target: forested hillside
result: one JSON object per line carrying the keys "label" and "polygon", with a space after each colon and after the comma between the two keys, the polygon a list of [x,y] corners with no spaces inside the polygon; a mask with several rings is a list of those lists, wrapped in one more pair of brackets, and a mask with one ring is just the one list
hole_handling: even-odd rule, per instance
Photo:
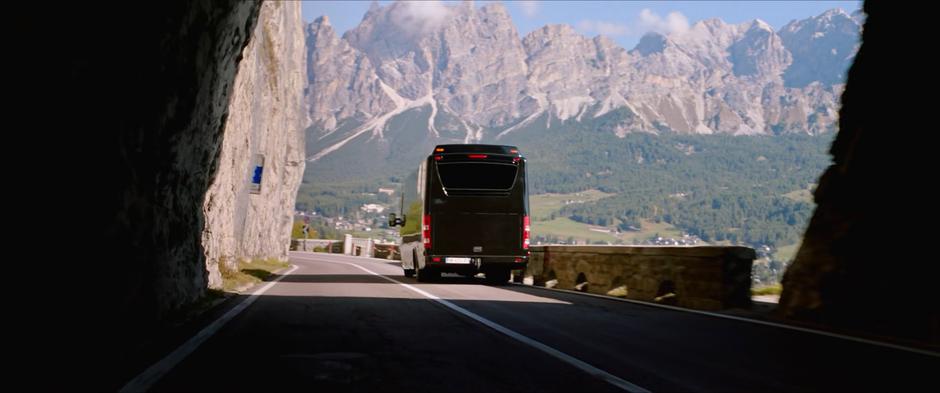
{"label": "forested hillside", "polygon": [[[556,215],[588,224],[618,228],[623,231],[642,229],[642,221],[667,223],[709,242],[727,241],[736,244],[781,246],[796,243],[814,206],[806,194],[828,163],[825,152],[830,141],[829,137],[794,135],[737,137],[724,135],[629,134],[621,138],[603,130],[603,124],[570,122],[545,129],[541,127],[521,130],[498,142],[519,146],[528,161],[530,194],[567,193],[596,189],[612,195],[596,201],[565,206]],[[309,177],[298,197],[298,208],[333,217],[354,212],[365,203],[379,203],[395,208],[398,198],[375,192],[380,187],[397,188],[397,180],[419,163],[396,162],[384,168],[374,177],[356,177],[342,182]]]}

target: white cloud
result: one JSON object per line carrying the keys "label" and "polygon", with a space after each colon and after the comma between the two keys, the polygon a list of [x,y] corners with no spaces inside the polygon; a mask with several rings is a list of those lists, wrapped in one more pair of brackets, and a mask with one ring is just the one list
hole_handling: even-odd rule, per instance
{"label": "white cloud", "polygon": [[609,36],[618,36],[630,34],[630,27],[624,24],[603,21],[587,20],[581,20],[578,24],[578,29],[586,33],[594,33]]}
{"label": "white cloud", "polygon": [[689,23],[687,17],[678,11],[671,12],[664,17],[662,17],[649,9],[642,9],[637,18],[632,24],[593,20],[582,20],[578,23],[577,28],[584,33],[600,34],[610,36],[639,36],[651,31],[663,34],[678,33],[682,33],[689,30]]}
{"label": "white cloud", "polygon": [[687,17],[681,13],[676,11],[671,12],[664,18],[649,9],[642,9],[639,15],[638,26],[641,33],[651,31],[663,34],[678,33],[683,33],[689,29],[689,23]]}
{"label": "white cloud", "polygon": [[453,9],[440,1],[434,0],[432,1],[406,1],[402,2],[393,8],[390,16],[392,21],[397,25],[402,28],[413,33],[425,33],[435,30],[446,22],[453,14]]}
{"label": "white cloud", "polygon": [[518,3],[524,15],[528,18],[534,17],[538,14],[539,6],[538,1],[534,0],[522,0],[517,2]]}

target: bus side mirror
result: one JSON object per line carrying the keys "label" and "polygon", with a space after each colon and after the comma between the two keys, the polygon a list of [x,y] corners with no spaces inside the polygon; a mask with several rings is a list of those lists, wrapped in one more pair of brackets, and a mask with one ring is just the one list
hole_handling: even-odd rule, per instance
{"label": "bus side mirror", "polygon": [[405,222],[405,215],[401,218],[397,218],[395,213],[391,213],[389,214],[388,225],[389,227],[400,226],[404,226]]}

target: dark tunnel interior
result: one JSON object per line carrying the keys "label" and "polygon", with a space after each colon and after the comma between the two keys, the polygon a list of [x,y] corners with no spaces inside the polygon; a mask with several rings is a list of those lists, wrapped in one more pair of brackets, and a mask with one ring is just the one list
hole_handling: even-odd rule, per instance
{"label": "dark tunnel interior", "polygon": [[[127,343],[158,331],[168,314],[205,296],[207,282],[200,240],[204,224],[200,207],[218,164],[222,130],[238,62],[257,20],[260,2],[174,2],[144,5],[74,2],[60,4],[41,21],[40,37],[55,49],[54,98],[47,91],[39,95],[64,109],[46,115],[58,141],[46,154],[56,157],[63,181],[54,188],[39,186],[42,192],[62,194],[74,208],[67,220],[71,236],[58,245],[96,263],[94,272],[77,267],[63,257],[45,261],[41,272],[54,278],[42,288],[27,284],[43,294],[31,298],[27,334],[51,338],[21,357],[40,369],[68,368],[66,379],[78,386],[94,389],[106,386],[84,368],[107,368],[110,364],[81,361],[86,353],[120,363]],[[867,1],[862,47],[849,73],[840,111],[839,133],[831,148],[833,163],[822,175],[814,197],[818,205],[792,268],[786,274],[778,316],[799,323],[835,327],[937,347],[940,342],[940,305],[936,291],[937,265],[930,241],[914,243],[903,240],[910,233],[929,240],[935,231],[915,229],[932,224],[936,201],[931,184],[936,177],[928,147],[921,140],[933,130],[931,98],[914,99],[910,89],[924,84],[922,73],[913,71],[931,63],[900,49],[897,43],[909,43],[910,33],[896,7],[886,2]],[[25,227],[33,232],[50,223],[44,221]]]}

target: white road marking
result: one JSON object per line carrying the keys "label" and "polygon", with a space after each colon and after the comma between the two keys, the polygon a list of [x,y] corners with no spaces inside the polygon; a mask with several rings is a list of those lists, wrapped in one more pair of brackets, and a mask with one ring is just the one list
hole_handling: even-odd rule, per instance
{"label": "white road marking", "polygon": [[519,284],[513,284],[528,288],[567,293],[575,295],[588,296],[608,300],[618,301],[636,304],[651,307],[655,307],[696,314],[774,327],[830,337],[898,350],[935,357],[940,357],[940,353],[926,350],[850,336],[808,328],[777,323],[699,310],[690,309],[673,306],[630,299],[618,298],[596,294],[568,290],[555,288],[549,288],[531,285]]}
{"label": "white road marking", "polygon": [[223,326],[258,299],[264,293],[284,277],[296,270],[298,266],[294,265],[291,269],[281,275],[276,279],[268,283],[254,292],[247,298],[199,332],[171,353],[131,380],[118,391],[120,392],[144,392],[148,390],[158,381],[214,334]]}
{"label": "white road marking", "polygon": [[444,306],[458,313],[474,320],[507,336],[548,354],[612,385],[632,393],[646,393],[650,391],[618,377],[558,350],[505,327],[425,291],[416,287],[393,279],[372,271],[355,263],[331,261],[320,259],[325,262],[349,265],[360,269],[366,272],[402,286]]}
{"label": "white road marking", "polygon": [[[515,283],[511,284],[522,287],[550,291],[568,293],[574,295],[595,297],[600,299],[617,301],[631,303],[644,306],[662,308],[670,310],[703,315],[774,327],[830,337],[913,353],[940,358],[940,353],[929,350],[916,348],[884,342],[877,341],[814,329],[771,322],[754,319],[685,308],[630,299],[619,298],[583,292]],[[366,258],[378,261],[385,261],[372,258]]]}

